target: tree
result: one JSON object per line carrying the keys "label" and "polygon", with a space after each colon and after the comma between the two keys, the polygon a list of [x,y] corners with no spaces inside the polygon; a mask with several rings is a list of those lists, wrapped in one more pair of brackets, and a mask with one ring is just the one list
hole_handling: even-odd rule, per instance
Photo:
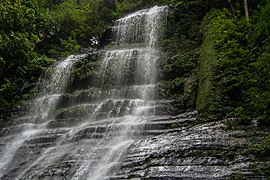
{"label": "tree", "polygon": [[0,3],[0,114],[5,114],[5,111],[11,111],[16,101],[20,100],[24,90],[24,87],[37,79],[41,72],[42,67],[46,66],[44,59],[39,57],[35,51],[36,45],[40,41],[41,31],[40,31],[46,23],[44,15],[39,11],[37,0],[27,0],[19,1],[1,0]]}
{"label": "tree", "polygon": [[244,6],[244,10],[246,19],[249,20],[249,16],[248,5],[247,0],[243,0]]}

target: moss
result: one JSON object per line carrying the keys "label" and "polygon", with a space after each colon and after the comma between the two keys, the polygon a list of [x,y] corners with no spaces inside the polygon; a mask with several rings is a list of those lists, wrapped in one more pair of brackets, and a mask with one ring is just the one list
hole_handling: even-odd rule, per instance
{"label": "moss", "polygon": [[199,82],[199,86],[196,105],[197,103],[197,109],[200,110],[206,108],[207,105],[211,103],[209,99],[208,98],[213,92],[212,85],[213,71],[213,67],[217,62],[217,53],[215,49],[215,45],[213,41],[213,36],[215,36],[216,35],[212,33],[214,32],[209,31],[205,36],[203,43],[201,47],[201,51],[199,61],[199,75],[200,79]]}
{"label": "moss", "polygon": [[201,47],[201,50],[199,66],[199,74],[200,78],[199,89],[197,100],[197,106],[201,118],[212,119],[219,119],[231,117],[239,115],[244,115],[244,111],[240,112],[241,103],[243,96],[242,91],[243,82],[241,79],[244,73],[242,66],[246,58],[248,58],[248,52],[242,44],[244,33],[238,26],[246,26],[239,20],[231,19],[230,14],[227,9],[222,10],[213,10],[205,16],[201,29],[204,34],[204,41]]}

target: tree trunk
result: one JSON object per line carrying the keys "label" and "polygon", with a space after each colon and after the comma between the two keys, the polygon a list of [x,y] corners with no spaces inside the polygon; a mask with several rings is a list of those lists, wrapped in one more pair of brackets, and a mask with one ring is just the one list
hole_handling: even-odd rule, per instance
{"label": "tree trunk", "polygon": [[247,0],[243,0],[244,4],[244,10],[246,19],[249,20],[249,18],[248,5]]}

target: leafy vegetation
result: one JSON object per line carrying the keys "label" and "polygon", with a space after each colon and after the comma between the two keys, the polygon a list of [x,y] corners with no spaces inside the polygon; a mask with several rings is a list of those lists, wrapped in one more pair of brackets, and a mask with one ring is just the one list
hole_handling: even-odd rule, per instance
{"label": "leafy vegetation", "polygon": [[6,115],[13,110],[15,102],[23,98],[22,94],[24,94],[32,83],[36,81],[43,69],[52,63],[52,61],[45,57],[37,54],[35,50],[36,44],[40,41],[40,36],[39,32],[46,22],[46,18],[42,18],[43,14],[38,9],[37,1],[27,0],[21,2],[17,1],[2,0],[0,6],[0,101],[1,107],[0,105],[1,118],[6,118]]}
{"label": "leafy vegetation", "polygon": [[[176,114],[184,111],[196,109],[196,96],[198,88],[198,80],[197,75],[199,62],[201,67],[205,65],[199,58],[201,53],[202,35],[200,28],[200,25],[204,16],[213,8],[229,8],[236,3],[233,2],[216,0],[217,1],[197,1],[199,0],[185,1],[173,0],[166,3],[171,5],[171,10],[168,16],[166,33],[162,45],[163,49],[166,53],[160,65],[161,69],[160,73],[161,85],[161,96],[175,100],[175,112]],[[197,105],[201,106],[201,101],[197,100]],[[203,74],[199,74],[199,79],[202,79]],[[208,48],[206,51],[202,51],[202,53],[206,52],[210,52]],[[203,91],[199,91],[199,93],[204,93],[205,89]],[[200,99],[200,94],[197,99]],[[202,48],[206,48],[203,45]],[[202,85],[201,83],[199,89]]]}
{"label": "leafy vegetation", "polygon": [[[202,27],[204,34],[204,43],[202,47],[201,60],[206,67],[201,67],[200,72],[202,76],[206,75],[205,79],[201,79],[199,91],[206,93],[198,99],[200,99],[199,105],[202,117],[217,119],[232,117],[239,117],[247,120],[253,118],[257,118],[264,123],[269,123],[269,100],[270,96],[269,92],[269,36],[268,32],[265,28],[269,27],[269,2],[261,2],[259,7],[254,13],[249,22],[239,14],[233,14],[227,9],[213,11],[208,14]],[[213,57],[215,60],[209,61]],[[209,54],[211,51],[214,56]]]}
{"label": "leafy vegetation", "polygon": [[198,4],[194,4],[194,2],[190,2],[183,5],[179,5],[175,4],[172,13],[168,15],[167,22],[167,27],[165,36],[162,45],[165,54],[161,61],[160,68],[161,91],[160,96],[168,98],[175,100],[175,113],[184,112],[182,111],[188,110],[195,109],[195,102],[196,92],[197,86],[196,71],[199,54],[199,48],[201,40],[199,30],[200,17],[199,8]]}
{"label": "leafy vegetation", "polygon": [[[110,8],[110,4],[105,4],[103,1],[99,0],[88,1],[84,0],[79,1],[71,0],[67,0],[60,3],[49,5],[51,9],[47,12],[50,17],[50,21],[46,29],[44,29],[46,35],[44,37],[42,43],[39,44],[39,52],[48,55],[57,55],[66,56],[69,54],[74,53],[81,47],[97,47],[95,40],[100,38],[105,31],[105,29],[109,26],[113,19],[112,12],[113,8],[114,7]],[[45,5],[46,8],[46,2]]]}

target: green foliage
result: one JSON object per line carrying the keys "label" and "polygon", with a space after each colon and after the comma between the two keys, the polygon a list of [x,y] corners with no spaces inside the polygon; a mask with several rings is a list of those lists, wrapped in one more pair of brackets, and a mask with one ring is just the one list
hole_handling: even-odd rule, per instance
{"label": "green foliage", "polygon": [[98,75],[98,71],[99,61],[98,62],[99,57],[98,54],[92,54],[88,56],[88,58],[80,60],[81,61],[76,62],[75,67],[72,73],[72,78],[75,80],[73,81],[77,81],[88,78],[93,78],[93,77]]}
{"label": "green foliage", "polygon": [[26,62],[28,58],[29,54],[29,50],[33,50],[35,48],[35,44],[39,40],[38,38],[36,26],[36,14],[37,16],[36,7],[34,1],[22,1],[25,2],[21,4],[17,3],[13,3],[9,1],[3,1],[0,5],[0,55],[2,59],[1,71],[0,77],[3,77],[4,68],[16,68],[17,66]]}
{"label": "green foliage", "polygon": [[[80,47],[93,48],[97,47],[98,44],[93,43],[92,39],[94,38],[98,40],[109,26],[114,18],[112,14],[114,9],[114,5],[106,4],[101,0],[94,0],[90,1],[84,0],[79,1],[71,0],[65,0],[65,1],[50,5],[50,9],[48,13],[50,20],[44,34],[45,34],[43,41],[40,45],[40,53],[51,55],[59,55],[64,56],[75,53]],[[45,7],[46,6],[49,2],[45,3]]]}
{"label": "green foliage", "polygon": [[63,52],[61,54],[62,57],[66,57],[67,56],[71,53],[74,53],[78,51],[80,47],[81,46],[77,43],[76,39],[72,39],[72,37],[68,37],[65,41],[65,39],[60,39],[61,43],[61,44],[63,47]]}
{"label": "green foliage", "polygon": [[[197,81],[193,81],[194,84],[188,86],[194,88],[191,93],[189,88],[189,93],[187,93],[187,82],[191,79],[196,79],[198,68],[198,60],[200,64],[199,69],[200,84],[197,101],[197,108],[201,109],[212,106],[216,110],[212,109],[212,113],[217,113],[217,110],[222,108],[216,103],[207,103],[210,97],[216,99],[208,102],[218,102],[217,96],[213,94],[211,80],[213,76],[211,67],[217,62],[216,44],[208,38],[205,39],[201,50],[200,48],[202,41],[202,36],[201,32],[206,33],[204,28],[200,27],[204,16],[213,8],[225,8],[230,9],[231,6],[236,4],[236,2],[232,2],[219,0],[211,1],[205,0],[207,1],[194,0],[190,1],[186,0],[169,0],[164,2],[170,5],[171,10],[168,16],[167,22],[168,22],[165,39],[161,45],[166,53],[166,55],[161,65],[161,80],[163,80],[163,95],[175,99],[180,109],[186,108],[191,109],[195,109],[195,99],[191,96],[196,96],[197,86]],[[228,22],[224,26],[221,21],[219,25],[226,29],[228,25],[238,26]],[[214,32],[210,32],[207,34],[214,38],[212,35]],[[219,33],[223,33],[223,29],[221,29]],[[228,9],[226,14],[230,14]],[[214,15],[208,19],[211,19],[216,15]],[[216,39],[217,42],[220,39]]]}
{"label": "green foliage", "polygon": [[23,0],[25,1],[10,1],[4,0],[0,2],[0,105],[1,103],[0,109],[1,119],[6,117],[15,107],[16,102],[22,99],[22,94],[29,92],[28,86],[32,83],[36,81],[43,69],[52,62],[47,58],[38,56],[35,51],[36,45],[40,39],[40,31],[45,23],[47,22],[37,5],[37,1]]}
{"label": "green foliage", "polygon": [[[207,92],[203,97],[197,96],[201,99],[204,99],[206,103],[202,106],[202,101],[197,101],[201,111],[201,115],[211,117],[218,118],[239,117],[243,119],[259,118],[260,122],[269,123],[270,92],[269,75],[269,55],[270,51],[269,46],[269,33],[265,28],[269,27],[270,22],[268,18],[270,18],[269,12],[270,8],[269,2],[260,7],[258,11],[252,18],[251,23],[240,17],[234,16],[227,9],[212,12],[206,16],[202,29],[204,36],[204,42],[209,42],[203,44],[202,49],[200,70],[202,75],[211,74],[204,80],[202,79],[200,84],[199,95],[203,92]],[[215,61],[209,61],[211,56],[204,51],[208,48],[204,48],[211,44],[211,51],[214,52]],[[210,88],[206,88],[205,84],[208,84]],[[208,65],[204,67],[207,63]]]}
{"label": "green foliage", "polygon": [[[201,74],[210,73],[206,80],[210,86],[204,96],[205,105],[201,106],[200,112],[207,112],[205,116],[215,116],[215,118],[224,118],[232,116],[244,115],[245,111],[242,106],[243,101],[245,101],[245,97],[243,93],[245,89],[246,81],[249,75],[246,67],[250,59],[249,49],[246,47],[247,41],[245,38],[246,29],[248,29],[248,25],[244,20],[232,19],[231,15],[227,9],[213,11],[206,17],[202,27],[205,37],[205,42],[211,43],[211,51],[214,51],[214,62],[209,62],[209,55],[207,54],[201,57],[203,64],[210,63],[207,67],[207,71],[203,72],[203,66]],[[200,91],[204,91],[204,89],[200,89]],[[206,83],[204,81],[200,84]]]}
{"label": "green foliage", "polygon": [[248,104],[249,109],[254,108],[250,116],[256,116],[260,118],[261,122],[268,124],[270,124],[269,116],[270,114],[269,108],[270,106],[270,76],[269,72],[270,66],[270,45],[269,47],[270,39],[270,34],[269,30],[270,26],[270,2],[266,3],[262,3],[258,11],[254,16],[253,23],[249,34],[250,40],[250,46],[252,53],[252,61],[249,65],[252,72],[252,76],[250,80],[250,84],[251,88],[246,91],[246,93],[249,99]]}
{"label": "green foliage", "polygon": [[179,113],[186,110],[190,110],[195,109],[195,104],[197,84],[197,80],[196,78],[199,54],[200,49],[199,48],[201,41],[200,25],[201,13],[201,4],[194,1],[185,2],[183,1],[170,1],[171,5],[171,10],[168,16],[167,21],[167,25],[165,31],[166,32],[162,43],[163,50],[165,54],[162,59],[160,66],[161,68],[160,72],[161,86],[161,90],[160,94],[162,97],[169,98],[175,100],[175,113]]}
{"label": "green foliage", "polygon": [[113,16],[116,18],[122,17],[123,16],[129,12],[134,10],[141,6],[143,2],[141,1],[143,0],[132,0],[134,1],[130,0],[126,0],[120,1],[117,0],[116,3],[116,8],[114,12],[113,11]]}

